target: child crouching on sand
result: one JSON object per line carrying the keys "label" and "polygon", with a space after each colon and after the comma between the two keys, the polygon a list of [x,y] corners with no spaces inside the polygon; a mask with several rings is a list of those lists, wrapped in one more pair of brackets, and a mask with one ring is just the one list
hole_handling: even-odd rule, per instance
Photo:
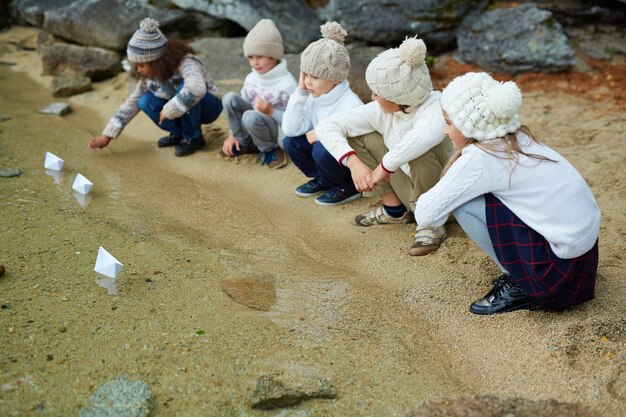
{"label": "child crouching on sand", "polygon": [[[429,71],[425,63],[426,47],[422,39],[410,38],[403,42],[399,48],[392,48],[378,55],[367,67],[365,78],[372,91],[373,102],[326,119],[316,129],[318,138],[335,159],[349,168],[356,190],[370,192],[374,190],[381,195],[382,205],[369,212],[356,216],[353,223],[358,226],[405,224],[414,221],[410,211],[418,197],[432,187],[438,180],[452,152],[452,143],[444,135],[445,124],[439,102],[441,93],[433,90]],[[409,254],[414,255],[424,255],[437,250],[447,234],[443,224],[432,226],[418,226]]]}
{"label": "child crouching on sand", "polygon": [[520,124],[519,117],[522,95],[514,82],[499,83],[485,73],[468,73],[453,80],[443,91],[441,103],[446,121],[446,132],[453,141],[456,151],[439,183],[417,200],[415,216],[418,225],[433,226],[444,224],[449,213],[453,212],[458,222],[466,232],[499,266],[503,274],[493,281],[493,288],[482,298],[470,305],[470,312],[477,314],[493,314],[533,308],[562,309],[593,298],[598,262],[598,238],[601,215],[593,195],[583,178],[569,162],[554,150],[537,142],[528,129]]}
{"label": "child crouching on sand", "polygon": [[293,162],[305,176],[312,179],[296,188],[295,193],[302,197],[308,197],[323,193],[314,200],[319,205],[335,205],[348,202],[361,196],[360,192],[356,190],[348,168],[339,164],[317,139],[314,127],[322,120],[332,115],[363,105],[362,101],[351,89],[347,79],[350,68],[350,60],[349,53],[343,44],[347,33],[337,22],[328,22],[321,27],[323,38],[310,44],[301,54],[301,69],[298,86],[290,98],[283,119],[284,147]]}
{"label": "child crouching on sand", "polygon": [[278,143],[281,132],[280,127],[290,94],[297,87],[297,82],[287,68],[287,64],[283,57],[284,50],[282,36],[271,19],[262,19],[250,30],[243,43],[243,50],[252,70],[246,77],[240,95],[233,92],[226,93],[222,100],[229,126],[229,132],[218,155],[225,158],[236,157],[243,153],[261,152],[262,163],[272,169],[283,168],[288,162]]}
{"label": "child crouching on sand", "polygon": [[202,134],[201,125],[211,123],[218,118],[222,110],[221,93],[218,87],[207,74],[203,64],[194,54],[193,49],[178,40],[168,41],[159,29],[159,22],[151,18],[145,18],[140,24],[140,29],[136,31],[129,42],[127,49],[127,56],[138,78],[135,89],[110,120],[101,135],[91,139],[88,145],[89,149],[100,149],[106,147],[112,139],[118,136],[124,128],[140,110],[147,114],[159,127],[169,132],[168,136],[162,137],[157,143],[159,147],[175,146],[175,156],[187,156],[204,147],[206,143]]}

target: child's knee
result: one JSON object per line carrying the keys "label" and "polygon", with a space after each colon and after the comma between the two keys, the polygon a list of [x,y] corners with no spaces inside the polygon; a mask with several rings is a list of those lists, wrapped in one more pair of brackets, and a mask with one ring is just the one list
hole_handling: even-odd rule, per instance
{"label": "child's knee", "polygon": [[248,110],[243,113],[241,122],[243,126],[247,129],[255,127],[260,121],[260,117],[257,111],[255,110]]}
{"label": "child's knee", "polygon": [[237,95],[235,92],[226,92],[228,93],[224,94],[221,101],[224,108],[230,108],[235,99]]}

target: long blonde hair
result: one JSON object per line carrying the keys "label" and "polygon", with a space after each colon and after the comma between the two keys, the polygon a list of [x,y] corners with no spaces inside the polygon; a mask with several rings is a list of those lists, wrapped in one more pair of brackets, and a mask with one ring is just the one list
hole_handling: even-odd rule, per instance
{"label": "long blonde hair", "polygon": [[[481,141],[471,138],[466,138],[461,147],[456,150],[447,163],[442,172],[441,177],[445,175],[452,165],[461,155],[464,148],[470,145],[474,144],[483,151],[495,157],[507,160],[511,162],[511,168],[510,175],[514,171],[519,162],[520,154],[536,160],[541,161],[557,162],[541,155],[524,152],[521,148],[517,139],[516,132],[503,136],[498,143],[494,143],[493,140],[485,141]],[[527,126],[523,125],[517,131],[524,133],[536,143],[541,143],[536,139]]]}

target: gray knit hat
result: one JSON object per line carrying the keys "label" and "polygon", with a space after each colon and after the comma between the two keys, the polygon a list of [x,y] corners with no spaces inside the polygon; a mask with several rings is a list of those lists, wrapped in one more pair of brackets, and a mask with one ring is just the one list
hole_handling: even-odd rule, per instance
{"label": "gray knit hat", "polygon": [[159,29],[159,22],[151,18],[144,18],[140,24],[140,29],[135,32],[129,42],[127,48],[127,56],[129,61],[136,63],[144,63],[154,61],[163,56],[167,48],[168,43],[166,38]]}
{"label": "gray knit hat", "polygon": [[347,35],[347,33],[339,23],[332,21],[321,26],[322,38],[308,45],[301,55],[301,71],[324,80],[341,81],[345,80],[348,76],[350,68],[350,59],[349,54],[343,43]]}
{"label": "gray knit hat", "polygon": [[465,137],[475,139],[479,141],[490,140],[503,137],[510,133],[514,133],[520,126],[519,112],[522,102],[522,93],[514,82],[498,82],[486,73],[477,73],[471,72],[455,78],[443,91],[441,98],[441,105],[454,125]]}
{"label": "gray knit hat", "polygon": [[394,103],[401,105],[416,106],[425,101],[433,89],[429,71],[425,63],[426,49],[424,42],[416,37],[405,39],[400,47],[386,50],[373,59],[367,68],[365,76],[367,84],[376,95]]}
{"label": "gray knit hat", "polygon": [[260,56],[271,57],[280,60],[283,56],[284,50],[282,36],[271,19],[261,19],[249,32],[246,37],[243,44],[244,55],[247,57],[254,55]]}

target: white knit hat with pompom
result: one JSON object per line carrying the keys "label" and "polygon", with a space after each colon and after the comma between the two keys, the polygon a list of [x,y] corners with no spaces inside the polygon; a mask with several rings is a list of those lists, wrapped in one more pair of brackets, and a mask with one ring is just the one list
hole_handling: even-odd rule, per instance
{"label": "white knit hat with pompom", "polygon": [[477,73],[471,72],[453,79],[442,92],[441,103],[442,108],[456,128],[466,137],[475,139],[479,141],[490,140],[503,137],[509,133],[514,133],[521,125],[519,118],[519,113],[522,101],[522,93],[514,82],[498,82],[486,73]]}
{"label": "white knit hat with pompom", "polygon": [[128,43],[127,50],[127,56],[129,61],[136,63],[142,63],[151,62],[163,56],[166,52],[168,43],[166,38],[159,29],[159,22],[151,18],[145,18],[140,23],[140,29],[135,32]]}
{"label": "white knit hat with pompom", "polygon": [[301,55],[301,63],[300,67],[301,71],[314,76],[325,80],[342,81],[347,79],[350,68],[350,59],[349,54],[343,43],[347,35],[347,33],[339,23],[332,21],[321,26],[322,38],[308,45]]}
{"label": "white knit hat with pompom", "polygon": [[429,72],[425,62],[426,54],[426,47],[424,41],[415,37],[405,39],[400,47],[386,50],[373,59],[367,68],[365,76],[367,84],[376,95],[394,103],[401,105],[416,106],[424,102],[432,91],[432,83]]}

